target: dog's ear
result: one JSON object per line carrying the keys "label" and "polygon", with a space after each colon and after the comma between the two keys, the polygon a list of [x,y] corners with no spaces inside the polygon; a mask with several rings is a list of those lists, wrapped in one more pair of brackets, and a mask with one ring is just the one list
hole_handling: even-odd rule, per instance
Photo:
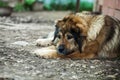
{"label": "dog's ear", "polygon": [[74,39],[76,42],[78,44],[80,53],[82,53],[82,50],[83,42],[85,38],[86,37],[81,35],[81,30],[78,28],[74,28],[76,29],[71,29],[71,34],[73,35]]}
{"label": "dog's ear", "polygon": [[80,29],[82,35],[86,36],[87,34],[88,27],[87,29],[86,25],[78,24],[75,25]]}
{"label": "dog's ear", "polygon": [[59,26],[58,26],[62,21],[62,19],[57,19],[59,20],[55,20],[55,26],[54,37],[52,41],[54,43],[55,40],[57,36],[59,30]]}
{"label": "dog's ear", "polygon": [[[63,20],[61,19],[57,19],[59,20],[55,20],[54,23],[56,24],[61,21]],[[56,27],[56,26],[55,25],[55,27]]]}
{"label": "dog's ear", "polygon": [[77,40],[77,41],[79,48],[80,53],[82,53],[82,50],[83,42],[86,37],[84,36],[79,36]]}
{"label": "dog's ear", "polygon": [[52,41],[54,43],[55,40],[59,31],[59,28],[56,24],[55,27],[54,37]]}

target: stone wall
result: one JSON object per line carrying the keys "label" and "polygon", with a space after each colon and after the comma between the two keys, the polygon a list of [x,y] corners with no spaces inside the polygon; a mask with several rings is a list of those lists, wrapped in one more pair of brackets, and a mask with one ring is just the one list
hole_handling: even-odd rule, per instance
{"label": "stone wall", "polygon": [[[102,12],[103,14],[113,16],[119,19],[120,21],[120,0],[103,0],[103,3],[99,5],[103,6],[102,7]],[[102,0],[98,0],[100,1]],[[99,3],[100,3],[100,2],[99,1]]]}
{"label": "stone wall", "polygon": [[103,9],[102,10],[103,14],[105,14],[116,17],[116,18],[120,19],[120,0],[104,0],[103,3]]}
{"label": "stone wall", "polygon": [[117,18],[120,20],[120,0],[94,0],[96,1],[95,4],[93,12],[94,11],[98,11],[103,13],[101,14],[103,14],[116,17]]}

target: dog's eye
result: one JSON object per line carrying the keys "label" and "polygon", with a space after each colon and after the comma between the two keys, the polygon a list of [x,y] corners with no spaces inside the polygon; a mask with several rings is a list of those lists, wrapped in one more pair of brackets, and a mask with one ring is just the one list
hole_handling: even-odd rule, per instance
{"label": "dog's eye", "polygon": [[56,36],[60,39],[62,37],[59,35]]}
{"label": "dog's eye", "polygon": [[74,37],[71,35],[67,35],[67,39],[72,39]]}

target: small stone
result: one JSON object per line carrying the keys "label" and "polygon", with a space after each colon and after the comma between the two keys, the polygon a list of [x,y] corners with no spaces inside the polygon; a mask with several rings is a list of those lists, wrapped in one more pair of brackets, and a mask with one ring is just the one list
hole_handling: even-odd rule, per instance
{"label": "small stone", "polygon": [[91,69],[94,69],[96,67],[94,66],[90,66]]}
{"label": "small stone", "polygon": [[96,75],[97,75],[101,74],[103,71],[99,71],[97,72],[93,73]]}
{"label": "small stone", "polygon": [[51,77],[55,76],[55,74],[51,72],[50,73],[46,73],[45,72],[44,77],[49,78],[53,78]]}
{"label": "small stone", "polygon": [[78,76],[74,75],[69,79],[76,80],[78,80]]}
{"label": "small stone", "polygon": [[86,65],[82,65],[83,68],[87,68],[87,66]]}
{"label": "small stone", "polygon": [[107,80],[108,78],[111,79],[115,79],[116,77],[116,75],[110,75],[106,76]]}
{"label": "small stone", "polygon": [[25,41],[17,41],[11,44],[23,46],[27,46],[29,43]]}

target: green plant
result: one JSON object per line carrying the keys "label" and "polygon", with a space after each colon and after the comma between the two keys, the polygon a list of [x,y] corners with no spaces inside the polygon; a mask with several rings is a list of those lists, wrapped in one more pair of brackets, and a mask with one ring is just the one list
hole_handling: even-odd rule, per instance
{"label": "green plant", "polygon": [[25,9],[22,3],[17,3],[14,8],[13,10],[16,12],[20,12],[25,11]]}
{"label": "green plant", "polygon": [[8,3],[6,2],[4,2],[0,0],[0,7],[7,7],[8,5]]}

